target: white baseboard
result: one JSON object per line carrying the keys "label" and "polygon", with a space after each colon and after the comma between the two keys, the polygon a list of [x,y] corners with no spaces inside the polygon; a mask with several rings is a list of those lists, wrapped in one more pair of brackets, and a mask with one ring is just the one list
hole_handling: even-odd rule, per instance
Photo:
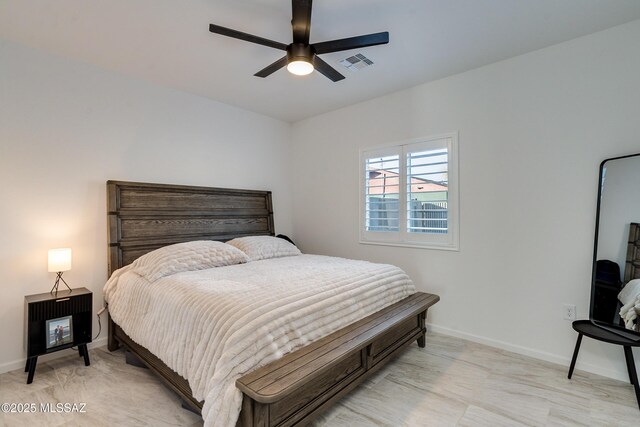
{"label": "white baseboard", "polygon": [[[18,369],[22,369],[23,370],[26,363],[26,358],[22,358],[17,360],[0,364],[0,374]],[[71,351],[76,351],[78,350],[66,349],[38,357],[38,362],[44,362],[52,360],[69,355]],[[92,343],[88,344],[88,349],[101,347],[107,345],[107,338],[106,336],[95,340]]]}
{"label": "white baseboard", "polygon": [[[444,327],[429,323],[428,329],[441,334],[455,337],[497,348],[519,354],[560,365],[567,368],[567,372],[572,358],[541,351],[526,347],[512,344],[505,342],[481,336],[471,334]],[[628,382],[628,374],[617,370],[604,368],[588,363],[581,363],[579,358],[575,368],[595,374],[614,379]]]}

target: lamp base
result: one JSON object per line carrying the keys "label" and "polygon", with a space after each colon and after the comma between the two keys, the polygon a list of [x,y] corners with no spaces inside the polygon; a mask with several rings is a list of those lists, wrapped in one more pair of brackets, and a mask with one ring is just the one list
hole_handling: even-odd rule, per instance
{"label": "lamp base", "polygon": [[71,289],[64,279],[62,277],[62,272],[57,272],[57,276],[54,285],[51,290],[50,293],[56,296],[57,296],[58,291],[59,283],[61,280],[69,290],[70,292],[71,290]]}

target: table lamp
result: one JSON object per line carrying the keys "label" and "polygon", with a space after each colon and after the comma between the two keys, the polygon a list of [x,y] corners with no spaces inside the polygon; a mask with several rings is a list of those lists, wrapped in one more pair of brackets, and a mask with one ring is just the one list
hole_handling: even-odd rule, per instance
{"label": "table lamp", "polygon": [[70,248],[60,248],[58,249],[50,249],[48,252],[48,272],[53,272],[57,273],[56,280],[54,285],[50,292],[53,294],[57,295],[60,279],[71,292],[71,289],[62,277],[63,272],[71,270],[71,262],[72,252]]}

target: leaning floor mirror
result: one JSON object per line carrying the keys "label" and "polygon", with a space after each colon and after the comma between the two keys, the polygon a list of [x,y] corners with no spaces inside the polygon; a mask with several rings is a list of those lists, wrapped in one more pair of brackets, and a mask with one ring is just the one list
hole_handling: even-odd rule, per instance
{"label": "leaning floor mirror", "polygon": [[630,339],[640,341],[640,224],[640,168],[640,153],[638,154],[607,159],[601,163],[597,212],[590,311],[590,319],[595,324]]}
{"label": "leaning floor mirror", "polygon": [[632,347],[640,347],[640,153],[604,160],[600,166],[591,291],[590,316],[589,320],[577,320],[572,323],[572,327],[578,334],[567,378],[571,379],[577,360],[583,336],[623,347],[625,360],[630,382],[633,386],[638,406],[640,409],[640,385],[635,364]]}

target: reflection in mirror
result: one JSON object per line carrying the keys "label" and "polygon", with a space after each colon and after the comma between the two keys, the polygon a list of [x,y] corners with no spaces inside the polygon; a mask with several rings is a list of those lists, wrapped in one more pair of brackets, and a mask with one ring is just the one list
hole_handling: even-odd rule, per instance
{"label": "reflection in mirror", "polygon": [[594,257],[594,268],[590,317],[600,325],[608,325],[615,328],[624,329],[628,332],[634,331],[640,337],[639,327],[640,319],[640,228],[636,223],[640,223],[640,154],[604,160],[600,168],[600,196],[598,204],[598,217],[596,225],[596,243]]}

